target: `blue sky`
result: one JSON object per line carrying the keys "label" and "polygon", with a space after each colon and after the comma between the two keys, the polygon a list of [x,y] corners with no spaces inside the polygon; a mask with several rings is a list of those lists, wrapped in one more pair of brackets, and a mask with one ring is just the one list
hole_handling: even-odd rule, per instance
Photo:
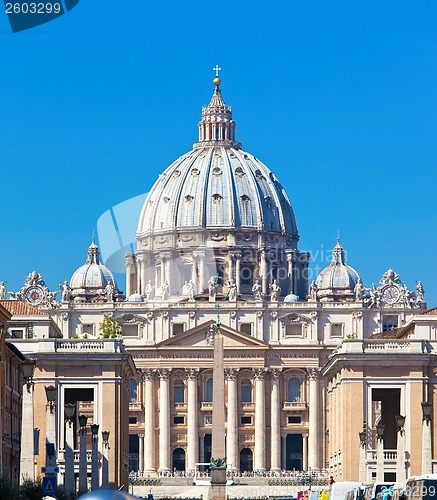
{"label": "blue sky", "polygon": [[35,268],[53,290],[82,264],[99,216],[114,205],[148,191],[160,172],[195,143],[202,105],[208,103],[212,92],[213,65],[220,64],[223,96],[233,108],[239,142],[273,170],[291,198],[301,237],[300,248],[312,252],[314,269],[324,266],[339,232],[350,264],[360,273],[366,286],[378,282],[383,272],[392,267],[411,290],[418,279],[424,283],[428,305],[437,305],[437,286],[435,258],[437,212],[435,198],[437,148],[436,133],[437,101],[437,5],[434,0],[336,1],[233,2],[81,0],[75,8],[61,18],[34,29],[12,34],[5,12],[0,12],[0,164],[2,191],[1,200],[0,281],[7,281],[9,290],[18,291],[27,275]]}

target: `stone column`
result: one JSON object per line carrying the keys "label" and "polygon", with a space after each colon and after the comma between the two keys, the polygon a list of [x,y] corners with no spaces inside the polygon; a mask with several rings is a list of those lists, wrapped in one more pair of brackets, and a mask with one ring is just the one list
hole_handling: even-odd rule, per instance
{"label": "stone column", "polygon": [[46,455],[46,466],[55,466],[56,464],[57,449],[56,432],[56,402],[48,402],[46,406],[46,443],[52,443],[54,448],[54,455],[53,457]]}
{"label": "stone column", "polygon": [[199,439],[200,437],[199,456],[199,461],[200,463],[204,463],[205,461],[205,451],[204,442],[205,434],[203,433],[204,434],[200,434]]}
{"label": "stone column", "polygon": [[134,274],[134,270],[133,255],[130,253],[125,253],[126,276],[126,297],[129,297],[133,292],[134,294],[132,279]]}
{"label": "stone column", "polygon": [[225,371],[227,382],[227,426],[226,453],[228,466],[232,467],[232,469],[237,469],[238,461],[238,431],[237,408],[237,379],[239,368],[226,368]]}
{"label": "stone column", "polygon": [[318,408],[319,402],[318,398],[319,392],[318,380],[319,368],[308,369],[309,381],[309,432],[308,463],[308,467],[312,469],[319,469],[318,452],[318,438],[319,416],[319,412]]}
{"label": "stone column", "polygon": [[255,382],[255,443],[254,466],[254,470],[265,470],[265,383],[264,385],[265,377],[265,368],[257,368],[252,370],[254,370]]}
{"label": "stone column", "polygon": [[87,437],[86,426],[79,430],[80,441],[79,444],[79,491],[83,493],[88,490],[87,477]]}
{"label": "stone column", "polygon": [[64,486],[65,490],[69,492],[75,492],[74,462],[74,440],[73,425],[71,421],[67,421],[65,424],[65,448],[64,455],[65,465]]}
{"label": "stone column", "polygon": [[143,372],[143,376],[145,396],[144,402],[145,412],[145,431],[144,438],[145,436],[144,459],[143,461],[144,465],[143,471],[148,474],[149,473],[155,472],[156,468],[155,463],[155,432],[154,415],[155,411],[154,398],[154,371],[151,369],[145,369]]}
{"label": "stone column", "polygon": [[136,292],[140,294],[144,294],[144,291],[145,283],[143,283],[143,263],[144,265],[143,258],[144,260],[143,255],[137,254],[136,253],[137,273]]}
{"label": "stone column", "polygon": [[238,253],[234,255],[236,262],[236,279],[237,293],[240,293],[241,285],[241,257],[242,257],[241,253]]}
{"label": "stone column", "polygon": [[308,434],[302,434],[303,442],[303,448],[302,465],[302,469],[305,471],[309,470],[308,469]]}
{"label": "stone column", "polygon": [[377,462],[376,481],[379,482],[383,482],[384,480],[384,449],[383,438],[381,438],[377,437]]}
{"label": "stone column", "polygon": [[405,433],[404,429],[400,429],[402,430],[398,430],[397,443],[397,461],[396,480],[397,482],[401,481],[405,481],[407,478],[406,474],[405,459],[405,450],[406,446],[405,439]]}
{"label": "stone column", "polygon": [[207,280],[205,276],[205,253],[200,251],[194,253],[194,256],[197,261],[197,272],[198,270],[197,279],[197,293],[203,293],[206,287],[206,284]]}
{"label": "stone column", "polygon": [[22,411],[21,434],[20,467],[20,476],[22,480],[28,479],[34,482],[35,478],[34,451],[34,386],[33,382],[24,383],[22,390]]}
{"label": "stone column", "polygon": [[159,471],[164,472],[170,470],[170,409],[169,378],[171,370],[169,369],[159,369],[160,389],[160,401],[159,424]]}
{"label": "stone column", "polygon": [[432,432],[431,421],[428,419],[424,419],[422,422],[422,474],[432,474]]}
{"label": "stone column", "polygon": [[228,272],[229,276],[228,275],[229,280],[232,280],[232,277],[233,279],[235,274],[234,269],[234,254],[230,253],[229,254],[228,256],[229,260],[229,268],[228,266],[229,274]]}
{"label": "stone column", "polygon": [[261,261],[260,263],[260,267],[262,282],[262,293],[267,295],[268,291],[268,275],[267,260],[266,251],[262,249],[260,257]]}
{"label": "stone column", "polygon": [[281,468],[285,470],[286,468],[286,442],[287,434],[281,434]]}
{"label": "stone column", "polygon": [[139,470],[142,474],[144,471],[144,434],[140,434],[138,435],[139,441]]}
{"label": "stone column", "polygon": [[187,453],[186,472],[195,472],[195,465],[198,460],[199,442],[198,437],[198,426],[197,413],[198,409],[197,376],[199,372],[199,368],[186,368],[187,375],[188,397],[188,401],[187,432]]}
{"label": "stone column", "polygon": [[280,387],[279,380],[281,372],[281,369],[272,369],[271,404],[271,470],[280,470],[281,466],[281,437],[280,433],[281,427],[280,416],[281,418],[280,399]]}
{"label": "stone column", "polygon": [[296,292],[294,292],[293,273],[293,255],[292,251],[286,251],[287,263],[287,271],[289,283],[288,284],[289,289],[288,293],[292,294]]}
{"label": "stone column", "polygon": [[99,463],[98,440],[98,434],[92,437],[92,451],[91,484],[91,491],[97,490],[99,487]]}

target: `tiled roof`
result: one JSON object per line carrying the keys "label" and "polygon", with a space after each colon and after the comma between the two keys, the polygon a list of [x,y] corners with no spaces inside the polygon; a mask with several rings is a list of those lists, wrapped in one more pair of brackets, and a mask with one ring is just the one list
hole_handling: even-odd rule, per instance
{"label": "tiled roof", "polygon": [[369,337],[370,340],[377,339],[403,339],[408,338],[409,334],[413,333],[415,325],[412,323],[410,325],[391,330],[385,332],[381,332],[374,334]]}
{"label": "tiled roof", "polygon": [[6,309],[14,316],[44,316],[47,315],[35,307],[31,305],[20,300],[0,300],[0,304]]}
{"label": "tiled roof", "polygon": [[435,307],[433,308],[428,310],[422,313],[422,314],[427,315],[436,315],[437,313],[437,307]]}

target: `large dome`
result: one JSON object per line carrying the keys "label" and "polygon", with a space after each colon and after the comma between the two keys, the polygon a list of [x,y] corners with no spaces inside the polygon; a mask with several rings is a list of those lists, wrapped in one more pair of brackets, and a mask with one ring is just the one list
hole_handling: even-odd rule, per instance
{"label": "large dome", "polygon": [[293,210],[285,192],[273,173],[256,157],[239,149],[218,146],[214,147],[196,148],[181,157],[165,170],[153,187],[145,201],[139,221],[138,237],[169,230],[205,227],[210,228],[247,228],[297,236],[297,230]]}
{"label": "large dome", "polygon": [[290,202],[284,190],[272,171],[253,155],[245,152],[241,148],[241,144],[235,141],[235,123],[232,119],[231,107],[226,106],[222,98],[217,82],[209,107],[203,107],[202,118],[199,124],[199,139],[191,151],[180,157],[161,174],[146,198],[139,220],[137,232],[137,240],[152,235],[177,230],[186,230],[202,228],[231,230],[240,228],[292,236],[293,241],[298,239],[296,223]]}

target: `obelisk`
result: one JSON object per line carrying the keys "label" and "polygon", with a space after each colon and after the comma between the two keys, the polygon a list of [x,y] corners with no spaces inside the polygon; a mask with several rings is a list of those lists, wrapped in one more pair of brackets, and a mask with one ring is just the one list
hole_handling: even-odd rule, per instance
{"label": "obelisk", "polygon": [[225,403],[224,396],[225,392],[224,381],[224,366],[223,337],[220,331],[220,320],[218,316],[214,331],[213,366],[213,394],[212,417],[212,447],[211,470],[211,500],[226,500],[226,468],[225,445]]}

